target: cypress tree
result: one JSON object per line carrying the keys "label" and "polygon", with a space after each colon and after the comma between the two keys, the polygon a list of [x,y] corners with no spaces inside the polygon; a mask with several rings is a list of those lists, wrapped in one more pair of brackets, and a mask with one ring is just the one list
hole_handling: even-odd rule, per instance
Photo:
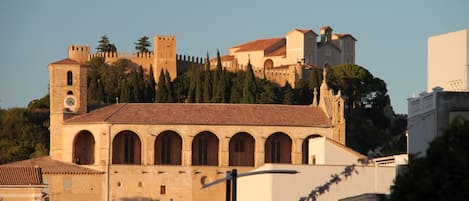
{"label": "cypress tree", "polygon": [[213,99],[213,102],[222,102],[222,97],[223,91],[220,91],[220,86],[219,86],[223,80],[221,79],[222,69],[223,71],[221,57],[218,49],[217,51],[217,64],[213,77],[213,91],[212,95]]}
{"label": "cypress tree", "polygon": [[122,82],[122,88],[121,90],[119,102],[125,103],[129,102],[131,96],[131,92],[129,91],[131,91],[129,87],[129,85],[126,80],[127,79],[124,79],[120,82]]}
{"label": "cypress tree", "polygon": [[287,80],[286,83],[282,90],[284,95],[283,98],[282,103],[285,104],[290,104],[290,105],[294,103],[294,92],[291,86]]}
{"label": "cypress tree", "polygon": [[197,78],[195,81],[195,103],[202,103],[203,101],[203,95],[200,76],[199,70],[196,70],[197,74],[196,78]]}
{"label": "cypress tree", "polygon": [[212,84],[210,66],[209,56],[207,52],[206,62],[205,63],[204,82],[203,94],[204,102],[207,103],[211,101],[212,95]]}
{"label": "cypress tree", "polygon": [[156,85],[153,73],[153,69],[151,64],[150,66],[149,73],[149,78],[146,83],[145,92],[146,90],[145,95],[146,98],[145,102],[155,102],[155,95]]}
{"label": "cypress tree", "polygon": [[174,102],[174,95],[172,86],[171,79],[169,72],[166,70],[165,69],[165,74],[164,78],[165,80],[165,84],[167,95],[167,102],[171,102],[170,103]]}
{"label": "cypress tree", "polygon": [[195,93],[197,74],[196,69],[194,65],[192,65],[192,67],[190,71],[191,72],[190,77],[190,83],[189,85],[187,98],[186,102],[193,103],[195,102]]}
{"label": "cypress tree", "polygon": [[252,66],[249,59],[247,66],[246,77],[246,78],[244,81],[242,94],[241,103],[256,103],[256,90],[257,92],[256,80],[253,71]]}
{"label": "cypress tree", "polygon": [[164,69],[162,69],[159,76],[159,80],[157,84],[156,98],[156,102],[162,103],[167,102],[167,88],[165,85],[165,74],[163,70]]}

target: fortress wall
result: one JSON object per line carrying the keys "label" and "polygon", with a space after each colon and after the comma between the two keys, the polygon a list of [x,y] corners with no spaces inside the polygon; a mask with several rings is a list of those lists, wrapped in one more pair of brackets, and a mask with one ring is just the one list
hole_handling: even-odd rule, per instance
{"label": "fortress wall", "polygon": [[203,60],[206,60],[201,57],[197,57],[185,55],[178,55],[177,53],[176,57],[177,73],[179,75],[184,73],[189,70],[193,67],[198,68],[204,68],[205,61]]}
{"label": "fortress wall", "polygon": [[296,81],[294,78],[295,78],[295,73],[293,72],[288,68],[288,69],[283,68],[281,69],[277,69],[273,68],[271,69],[265,69],[254,70],[254,72],[255,76],[262,79],[265,74],[265,79],[266,79],[283,87],[285,84],[287,80],[293,88]]}
{"label": "fortress wall", "polygon": [[106,62],[106,63],[110,64],[115,62],[120,59],[127,59],[134,63],[138,66],[142,66],[144,70],[144,71],[148,73],[151,65],[153,65],[154,54],[153,52],[149,52],[141,53],[139,52],[129,53],[109,52],[105,53],[94,53],[89,55],[89,59],[97,57],[104,57]]}

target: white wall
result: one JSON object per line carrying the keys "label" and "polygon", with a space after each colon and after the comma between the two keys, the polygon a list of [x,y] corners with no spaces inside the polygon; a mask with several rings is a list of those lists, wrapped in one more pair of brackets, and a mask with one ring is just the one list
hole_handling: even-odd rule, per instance
{"label": "white wall", "polygon": [[338,165],[347,165],[351,164],[356,163],[359,158],[364,158],[359,153],[352,150],[344,146],[334,142],[330,139],[325,138],[327,137],[317,137],[309,139],[309,144],[308,163],[313,165],[313,157],[314,155],[316,165],[322,165],[326,164],[331,165],[331,164]]}
{"label": "white wall", "polygon": [[[346,166],[340,165],[298,165],[276,164],[267,164],[255,170],[295,170],[300,173],[292,175],[270,174],[243,177],[238,179],[238,201],[250,201],[254,200],[259,201],[295,201],[307,195],[314,189],[319,186],[326,184],[331,178],[331,174],[340,174]],[[352,175],[345,179],[343,175],[339,177],[343,180],[337,183],[332,183],[328,191],[318,197],[318,200],[330,201],[366,193],[389,193],[389,188],[395,177],[395,167],[385,167],[363,166],[355,166],[357,173],[353,172]]]}
{"label": "white wall", "polygon": [[431,37],[428,38],[428,53],[427,57],[428,67],[427,91],[431,91],[433,87],[438,86],[443,87],[445,91],[469,91],[469,85],[468,81],[469,73],[469,29],[459,31],[440,35]]}

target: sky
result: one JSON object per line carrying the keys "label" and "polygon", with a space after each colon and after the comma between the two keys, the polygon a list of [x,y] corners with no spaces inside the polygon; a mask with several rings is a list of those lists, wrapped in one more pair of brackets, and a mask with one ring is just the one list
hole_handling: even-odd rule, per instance
{"label": "sky", "polygon": [[270,0],[238,0],[234,1],[212,0],[183,1],[179,0],[166,1],[148,0],[127,1],[55,0],[1,0],[0,5],[0,108],[25,107],[31,100],[43,97],[48,91],[49,76],[47,67],[50,63],[66,58],[68,45],[89,45],[94,53],[98,41],[102,35],[107,35],[112,43],[116,44],[118,52],[135,52],[134,43],[142,36],[152,37],[156,34],[169,34],[177,36],[177,53],[203,57],[208,53],[214,57],[218,48],[222,54],[227,54],[229,47],[255,39],[281,37],[292,29],[311,29],[318,34],[321,26],[328,25],[334,29],[334,33],[350,33],[358,40],[356,44],[356,64],[365,67],[375,76],[382,79],[386,82],[392,105],[396,113],[407,113],[407,98],[426,90],[427,44],[428,37],[469,28],[469,0],[396,0],[390,1],[368,0],[304,1],[286,0],[282,1]]}

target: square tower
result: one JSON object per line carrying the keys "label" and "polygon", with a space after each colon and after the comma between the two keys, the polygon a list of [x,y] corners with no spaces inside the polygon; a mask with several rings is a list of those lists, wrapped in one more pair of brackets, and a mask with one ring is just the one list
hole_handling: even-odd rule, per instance
{"label": "square tower", "polygon": [[165,71],[167,70],[172,80],[177,77],[176,54],[176,36],[172,35],[155,35],[154,38],[154,76],[157,81],[161,71],[161,70]]}
{"label": "square tower", "polygon": [[50,155],[53,159],[62,160],[63,154],[63,137],[62,128],[64,119],[68,116],[78,114],[83,114],[87,112],[87,66],[79,63],[76,61],[68,58],[49,64],[50,82]]}

